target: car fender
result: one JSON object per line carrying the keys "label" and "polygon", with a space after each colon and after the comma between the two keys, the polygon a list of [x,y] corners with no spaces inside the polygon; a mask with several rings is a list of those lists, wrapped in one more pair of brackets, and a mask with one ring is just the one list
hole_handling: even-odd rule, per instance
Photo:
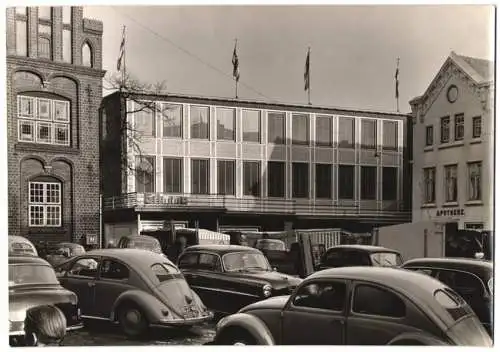
{"label": "car fender", "polygon": [[165,305],[162,302],[152,295],[143,291],[139,290],[130,290],[124,292],[118,297],[113,305],[111,312],[110,321],[116,321],[117,317],[116,313],[118,308],[122,303],[127,301],[132,302],[138,305],[143,311],[147,318],[149,322],[157,322],[163,318],[162,311],[166,309]]}
{"label": "car fender", "polygon": [[429,334],[422,332],[412,332],[410,333],[403,333],[397,336],[388,343],[388,345],[397,345],[401,344],[406,345],[411,345],[411,341],[418,345],[418,343],[428,346],[439,346],[450,345],[443,340]]}
{"label": "car fender", "polygon": [[253,315],[245,313],[237,313],[232,315],[225,317],[219,321],[216,327],[216,336],[215,340],[217,341],[217,337],[223,335],[225,331],[235,328],[241,329],[245,331],[251,335],[256,340],[258,345],[274,345],[274,339],[271,333],[265,324],[258,318]]}

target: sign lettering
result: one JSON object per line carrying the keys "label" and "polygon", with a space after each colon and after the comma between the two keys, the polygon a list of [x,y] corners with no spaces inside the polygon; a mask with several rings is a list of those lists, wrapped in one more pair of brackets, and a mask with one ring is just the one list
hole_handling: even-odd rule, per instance
{"label": "sign lettering", "polygon": [[465,216],[465,209],[459,208],[455,208],[457,209],[439,209],[436,211],[436,215],[437,217],[446,216]]}
{"label": "sign lettering", "polygon": [[189,202],[188,201],[187,197],[179,196],[171,196],[160,193],[150,193],[145,195],[144,200],[144,204],[151,205],[185,205]]}

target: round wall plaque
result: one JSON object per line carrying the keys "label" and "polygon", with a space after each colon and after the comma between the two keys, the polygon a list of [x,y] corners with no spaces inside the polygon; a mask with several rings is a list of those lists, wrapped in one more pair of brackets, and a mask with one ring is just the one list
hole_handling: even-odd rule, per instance
{"label": "round wall plaque", "polygon": [[447,94],[447,98],[450,103],[453,103],[457,100],[458,96],[458,90],[457,86],[453,85],[451,85],[448,89]]}

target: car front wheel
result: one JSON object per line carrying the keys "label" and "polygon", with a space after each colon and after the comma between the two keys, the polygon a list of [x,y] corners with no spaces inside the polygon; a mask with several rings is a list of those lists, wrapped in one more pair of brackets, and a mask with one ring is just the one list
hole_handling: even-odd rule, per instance
{"label": "car front wheel", "polygon": [[233,330],[229,330],[220,338],[217,344],[224,345],[257,345],[255,338],[254,338],[248,333],[243,331]]}
{"label": "car front wheel", "polygon": [[118,321],[120,325],[122,330],[126,335],[130,337],[135,338],[142,336],[147,330],[149,325],[146,317],[142,310],[138,306],[134,304],[127,304],[119,308],[118,314]]}

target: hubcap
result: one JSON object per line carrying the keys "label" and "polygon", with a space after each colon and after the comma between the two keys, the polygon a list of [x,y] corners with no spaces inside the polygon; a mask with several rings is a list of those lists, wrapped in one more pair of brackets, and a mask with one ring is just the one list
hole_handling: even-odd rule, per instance
{"label": "hubcap", "polygon": [[235,346],[245,346],[246,344],[242,342],[238,341],[233,344]]}
{"label": "hubcap", "polygon": [[126,321],[131,324],[134,325],[139,323],[141,319],[141,314],[136,310],[129,310],[125,315]]}

